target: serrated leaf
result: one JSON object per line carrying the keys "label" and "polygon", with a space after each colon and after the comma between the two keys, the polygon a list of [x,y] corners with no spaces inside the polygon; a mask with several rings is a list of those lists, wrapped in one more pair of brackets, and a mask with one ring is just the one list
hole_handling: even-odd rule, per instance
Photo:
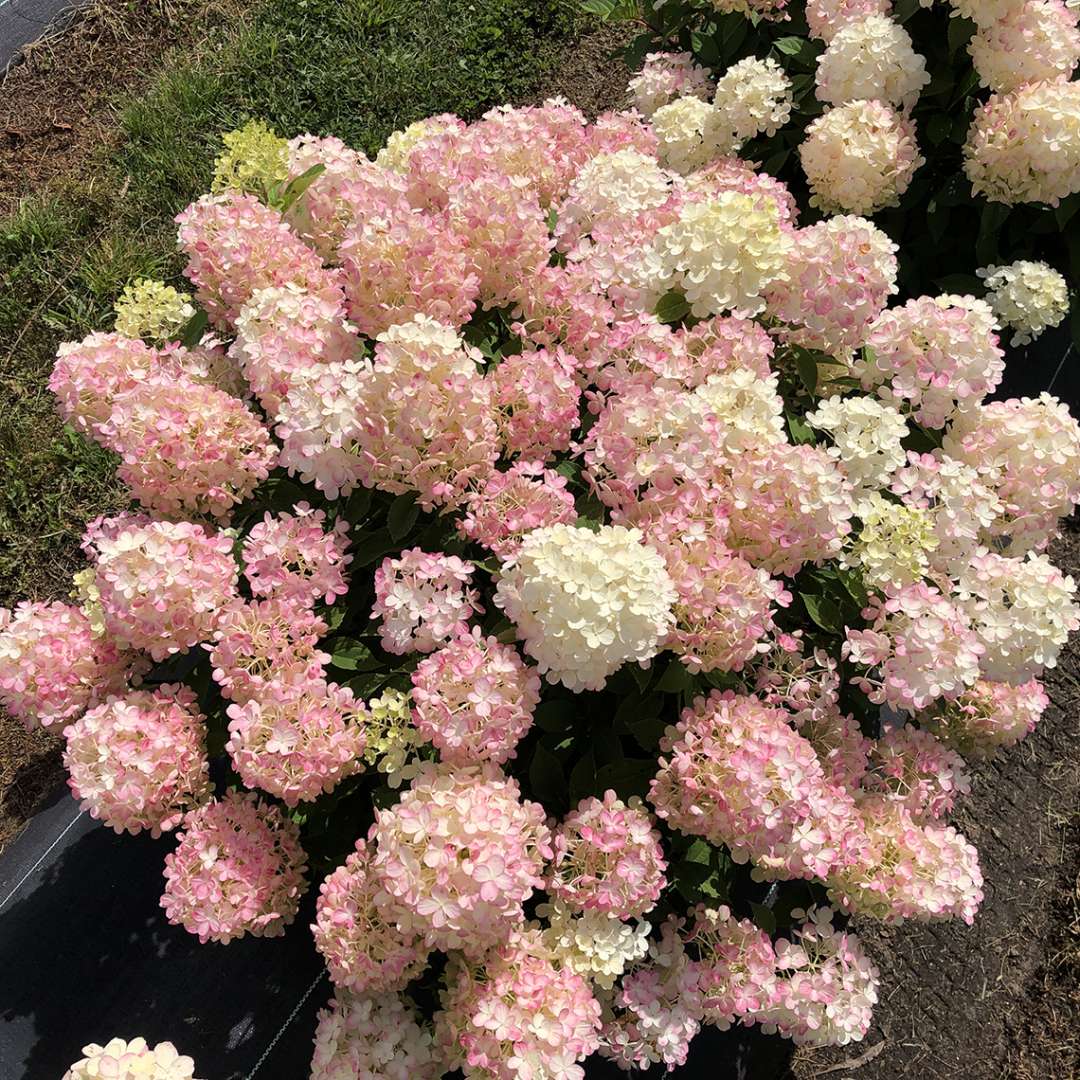
{"label": "serrated leaf", "polygon": [[273,205],[282,213],[286,212],[303,196],[318,177],[326,171],[326,166],[322,164],[315,164],[292,180],[271,200]]}
{"label": "serrated leaf", "polygon": [[345,638],[339,638],[329,643],[331,651],[331,661],[332,665],[343,670],[364,671],[376,670],[383,667],[382,661],[376,657],[370,648],[358,640]]}
{"label": "serrated leaf", "polygon": [[412,492],[397,496],[391,504],[387,517],[387,526],[390,537],[394,540],[399,540],[406,536],[416,523],[419,517],[420,509]]}
{"label": "serrated leaf", "polygon": [[656,318],[661,322],[671,324],[679,322],[690,314],[690,306],[684,294],[677,290],[671,290],[658,301],[655,311]]}
{"label": "serrated leaf", "polygon": [[752,920],[761,930],[770,935],[776,932],[776,918],[774,912],[768,907],[763,904],[751,902]]}
{"label": "serrated leaf", "polygon": [[534,747],[529,768],[529,781],[533,794],[545,803],[562,804],[565,800],[565,778],[563,769],[557,757],[540,741]]}
{"label": "serrated leaf", "polygon": [[681,660],[676,659],[671,661],[654,688],[660,693],[678,693],[693,689],[693,678],[688,670]]}
{"label": "serrated leaf", "polygon": [[831,634],[839,634],[843,629],[843,622],[839,607],[830,599],[822,595],[810,593],[799,593],[810,617],[817,626]]}
{"label": "serrated leaf", "polygon": [[797,445],[812,444],[816,443],[816,436],[814,430],[801,418],[788,409],[785,414],[789,431],[793,441]]}
{"label": "serrated leaf", "polygon": [[793,351],[800,379],[807,390],[811,395],[815,394],[817,389],[819,376],[817,360],[813,353],[805,349],[795,347]]}

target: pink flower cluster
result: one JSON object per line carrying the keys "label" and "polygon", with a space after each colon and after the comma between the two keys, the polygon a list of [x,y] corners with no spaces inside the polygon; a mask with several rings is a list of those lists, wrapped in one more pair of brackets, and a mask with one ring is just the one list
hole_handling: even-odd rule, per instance
{"label": "pink flower cluster", "polygon": [[477,591],[471,587],[473,567],[457,557],[428,553],[413,547],[396,558],[387,558],[376,571],[374,580],[376,600],[372,615],[379,619],[381,644],[386,651],[398,655],[414,651],[429,653],[468,629],[468,621],[475,612],[480,610]]}
{"label": "pink flower cluster", "polygon": [[108,635],[119,644],[147,652],[157,661],[211,638],[220,614],[236,596],[237,571],[230,537],[189,522],[145,521],[136,516],[123,515],[109,519],[100,519],[89,526],[84,546],[94,562],[94,578]]}
{"label": "pink flower cluster", "polygon": [[290,808],[302,801],[311,801],[363,767],[362,756],[366,740],[363,722],[365,708],[348,689],[319,680],[291,683],[268,680],[254,697],[227,707],[229,739],[225,747],[239,776],[248,787],[257,787],[282,799]]}
{"label": "pink flower cluster", "polygon": [[185,815],[178,836],[178,847],[165,857],[165,890],[160,902],[170,922],[181,925],[204,942],[211,940],[226,943],[249,932],[255,936],[280,936],[295,917],[300,899],[307,887],[305,854],[300,844],[298,827],[276,807],[262,802],[255,793],[230,792]]}
{"label": "pink flower cluster", "polygon": [[532,724],[533,712],[540,699],[540,676],[524,663],[513,646],[501,644],[495,637],[484,637],[477,626],[470,634],[463,634],[421,660],[412,676],[412,720],[422,736],[438,749],[442,761],[459,766],[488,760],[498,765],[516,756],[516,746]]}
{"label": "pink flower cluster", "polygon": [[330,605],[347,592],[345,569],[352,559],[346,552],[348,523],[339,519],[330,530],[325,529],[326,515],[322,510],[314,510],[304,501],[293,507],[293,513],[266,514],[248,533],[241,551],[245,575],[253,594],[284,601],[295,600],[302,606],[321,600]]}
{"label": "pink flower cluster", "polygon": [[182,685],[164,685],[153,691],[132,692],[123,697],[110,697],[64,729],[65,742],[64,763],[69,772],[69,787],[84,809],[118,833],[149,830],[154,837],[177,827],[186,812],[208,801],[211,793],[205,747],[205,717],[200,713],[194,693]]}
{"label": "pink flower cluster", "polygon": [[585,979],[568,968],[557,966],[536,930],[515,931],[485,958],[482,970],[475,970],[466,958],[453,958],[447,973],[441,1008],[436,1019],[438,1041],[451,1068],[461,1067],[467,1076],[483,1076],[498,1080],[526,1080],[539,1076],[571,1080],[582,1080],[585,1071],[577,1064],[598,1049],[601,1010]]}
{"label": "pink flower cluster", "polygon": [[426,968],[429,951],[415,935],[403,933],[396,924],[393,907],[389,905],[378,878],[371,870],[371,852],[362,838],[347,859],[322,882],[316,910],[316,921],[312,928],[317,948],[325,960],[334,984],[359,994],[399,990]]}
{"label": "pink flower cluster", "polygon": [[714,690],[707,698],[697,698],[661,743],[660,771],[651,786],[649,797],[659,817],[672,827],[729,848],[737,861],[753,860],[761,872],[770,876],[824,877],[847,860],[856,809],[849,793],[828,783],[813,746],[789,726],[786,713],[763,705],[757,698]]}
{"label": "pink flower cluster", "polygon": [[107,638],[96,636],[86,615],[79,609],[63,603],[32,603],[24,600],[12,611],[0,607],[0,703],[29,729],[38,726],[52,729],[77,718],[84,710],[125,689],[134,658]]}
{"label": "pink flower cluster", "polygon": [[399,928],[422,936],[431,947],[475,953],[499,944],[523,918],[522,905],[536,889],[543,887],[543,864],[553,856],[542,806],[521,799],[517,782],[500,774],[494,766],[438,767],[424,766],[394,808],[377,810],[372,835],[377,849],[372,864],[384,890],[397,907]]}
{"label": "pink flower cluster", "polygon": [[610,789],[605,792],[602,800],[592,797],[582,800],[555,831],[553,843],[554,852],[547,888],[550,894],[576,909],[601,912],[626,920],[644,914],[654,907],[666,883],[666,867],[659,836],[646,809],[635,798],[626,804]]}

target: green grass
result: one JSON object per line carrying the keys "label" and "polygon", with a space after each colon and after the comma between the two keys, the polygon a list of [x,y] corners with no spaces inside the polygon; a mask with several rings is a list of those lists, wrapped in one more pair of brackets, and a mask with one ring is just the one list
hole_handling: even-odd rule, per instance
{"label": "green grass", "polygon": [[453,112],[470,119],[496,103],[530,98],[585,26],[565,0],[259,0],[242,20],[192,57],[182,50],[162,61],[162,74],[120,113],[120,138],[88,179],[28,202],[0,226],[0,603],[62,592],[73,565],[79,532],[87,518],[124,505],[108,454],[65,431],[56,419],[45,383],[57,344],[110,326],[111,305],[126,283],[135,276],[175,277],[180,269],[174,246],[172,217],[208,186],[220,133],[256,116],[267,120],[281,135],[334,134],[372,154],[393,130],[432,113]]}

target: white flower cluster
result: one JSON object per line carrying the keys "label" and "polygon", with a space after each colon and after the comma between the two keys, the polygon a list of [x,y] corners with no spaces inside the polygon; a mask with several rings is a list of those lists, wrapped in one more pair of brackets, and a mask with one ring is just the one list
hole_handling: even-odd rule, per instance
{"label": "white flower cluster", "polygon": [[785,277],[791,239],[781,228],[778,205],[740,192],[724,191],[714,199],[685,206],[679,220],[660,229],[652,246],[659,263],[658,279],[652,283],[659,296],[671,289],[682,289],[694,315],[700,318],[727,313],[748,318],[761,312],[766,307],[762,294],[770,284]]}
{"label": "white flower cluster", "polygon": [[837,105],[859,100],[876,100],[907,109],[911,107],[930,80],[923,57],[915,52],[910,36],[902,26],[884,15],[871,14],[860,20],[847,23],[836,34],[819,61],[816,74],[817,96],[821,101]]}
{"label": "white flower cluster", "polygon": [[1041,335],[1045,329],[1059,325],[1069,311],[1069,294],[1066,280],[1060,273],[1044,262],[1020,260],[1007,266],[990,266],[977,272],[979,277],[984,279],[988,294],[986,298],[999,322],[1015,331],[1012,341],[1013,346],[1026,345]]}
{"label": "white flower cluster", "polygon": [[625,970],[648,953],[650,924],[639,920],[632,924],[600,911],[573,912],[566,904],[557,901],[552,904],[539,906],[537,913],[549,923],[542,935],[545,943],[561,963],[599,987],[610,989]]}
{"label": "white flower cluster", "polygon": [[906,462],[906,453],[901,444],[909,432],[907,423],[897,408],[864,395],[843,398],[834,395],[819,402],[817,409],[807,414],[806,421],[814,427],[826,431],[831,436],[833,445],[829,450],[830,455],[836,457],[853,486],[857,488],[875,489],[886,485],[891,474]]}
{"label": "white flower cluster", "polygon": [[434,1051],[432,1033],[420,1025],[417,1010],[400,995],[395,993],[363,997],[339,990],[327,1009],[319,1013],[310,1080],[352,1080],[377,1077],[383,1080],[434,1080],[443,1073],[442,1065]]}
{"label": "white flower cluster", "polygon": [[805,10],[810,36],[830,43],[839,31],[852,22],[872,14],[887,15],[893,6],[891,0],[806,0]]}
{"label": "white flower cluster", "polygon": [[918,152],[914,123],[882,102],[861,100],[830,108],[808,126],[806,138],[800,148],[801,162],[812,192],[811,203],[828,213],[843,212],[866,215],[897,204],[917,170],[925,161]]}
{"label": "white flower cluster", "polygon": [[659,209],[672,198],[671,175],[661,168],[655,158],[631,148],[599,154],[584,165],[571,184],[565,200],[560,207],[556,230],[561,246],[567,247],[597,224],[629,222],[639,213]]}
{"label": "white flower cluster", "polygon": [[601,526],[597,531],[563,524],[537,529],[527,535],[516,558],[507,565],[497,584],[495,602],[515,624],[526,651],[551,682],[560,682],[573,691],[602,689],[606,679],[627,661],[644,662],[655,656],[673,625],[672,606],[677,595],[660,554],[642,542],[641,531],[617,526]]}
{"label": "white flower cluster", "polygon": [[725,153],[733,153],[745,142],[763,133],[771,136],[789,120],[794,101],[792,84],[779,64],[771,58],[762,60],[749,56],[728,68],[718,81],[714,98],[714,112],[709,124],[713,142]]}
{"label": "white flower cluster", "polygon": [[1026,0],[1015,4],[1003,18],[982,25],[969,44],[968,49],[982,84],[997,92],[1012,92],[1027,84],[1044,81],[1051,82],[1070,78],[1080,59],[1080,31],[1077,27],[1077,14],[1061,0]]}
{"label": "white flower cluster", "polygon": [[843,565],[857,567],[868,585],[875,588],[895,590],[919,581],[928,575],[930,568],[929,554],[936,549],[938,543],[933,530],[933,522],[926,510],[890,501],[876,491],[857,505],[856,513],[863,525],[841,560]]}
{"label": "white flower cluster", "polygon": [[984,550],[976,555],[959,571],[958,594],[985,649],[980,666],[984,678],[1016,685],[1041,674],[1044,668],[1056,666],[1057,657],[1070,632],[1080,628],[1079,609],[1075,603],[1076,585],[1071,576],[1064,575],[1043,555],[1030,554],[1025,558],[1008,557]]}
{"label": "white flower cluster", "polygon": [[629,83],[628,88],[633,97],[634,105],[643,116],[650,119],[659,108],[678,97],[686,96],[707,99],[712,91],[712,79],[707,69],[695,63],[690,53],[661,53],[648,53],[641,70]]}

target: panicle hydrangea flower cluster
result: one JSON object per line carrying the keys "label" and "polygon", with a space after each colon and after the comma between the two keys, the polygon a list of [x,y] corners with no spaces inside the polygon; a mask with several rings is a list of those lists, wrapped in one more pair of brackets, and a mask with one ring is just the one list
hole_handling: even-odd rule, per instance
{"label": "panicle hydrangea flower cluster", "polygon": [[542,1075],[559,1080],[582,1080],[585,1071],[577,1064],[597,1049],[601,1010],[586,981],[568,966],[557,967],[538,930],[518,930],[485,958],[482,970],[475,969],[467,959],[452,958],[447,971],[441,1011],[436,1016],[437,1036],[450,1068],[461,1068],[466,1076],[497,1080],[523,1080]]}
{"label": "panicle hydrangea flower cluster", "polygon": [[534,710],[540,699],[540,677],[524,663],[513,646],[501,644],[495,637],[484,637],[478,626],[469,634],[463,634],[421,660],[412,676],[412,700],[413,720],[422,737],[438,749],[441,760],[457,766],[488,760],[499,765],[516,756],[516,746],[532,724]]}
{"label": "panicle hydrangea flower cluster", "polygon": [[186,812],[208,801],[211,793],[205,746],[205,718],[199,711],[194,693],[183,685],[164,685],[153,691],[135,691],[123,697],[110,697],[64,729],[65,742],[64,763],[69,772],[69,787],[84,809],[118,833],[149,830],[154,837],[177,827]]}
{"label": "panicle hydrangea flower cluster", "polygon": [[192,1058],[180,1054],[171,1042],[163,1042],[151,1047],[143,1037],[128,1040],[114,1038],[104,1045],[90,1043],[82,1048],[83,1057],[69,1067],[61,1080],[96,1080],[107,1077],[111,1080],[193,1080],[195,1065]]}
{"label": "panicle hydrangea flower cluster", "polygon": [[567,967],[600,988],[611,990],[619,976],[630,966],[647,955],[649,946],[648,937],[651,926],[642,920],[631,924],[616,916],[595,910],[576,911],[561,900],[538,906],[537,913],[547,924],[542,933],[544,944],[554,955],[557,965]]}
{"label": "panicle hydrangea flower cluster", "polygon": [[737,862],[752,860],[762,873],[794,877],[824,877],[847,858],[847,836],[855,814],[850,795],[828,784],[812,745],[788,725],[786,712],[766,706],[757,698],[714,690],[707,698],[698,698],[661,742],[660,771],[652,783],[649,796],[658,816],[672,827],[729,848]]}
{"label": "panicle hydrangea flower cluster", "polygon": [[841,558],[841,565],[857,568],[866,584],[872,587],[893,590],[917,583],[929,574],[931,567],[930,557],[938,545],[931,516],[927,511],[887,499],[877,492],[858,503],[857,512],[861,522],[861,528]]}
{"label": "panicle hydrangea flower cluster", "polygon": [[402,995],[394,993],[361,996],[339,991],[318,1017],[310,1080],[436,1080],[443,1072],[443,1066],[434,1044],[433,1034],[422,1021],[414,1005]]}
{"label": "panicle hydrangea flower cluster", "polygon": [[249,497],[277,464],[278,452],[262,422],[241,401],[218,388],[190,380],[178,386],[176,380],[154,377],[144,380],[138,388],[116,399],[107,421],[96,429],[98,441],[121,456],[116,475],[129,487],[132,496],[153,512],[169,517],[208,516],[226,520],[234,507]]}
{"label": "panicle hydrangea flower cluster", "polygon": [[1015,4],[1005,17],[981,26],[967,46],[982,85],[996,92],[1011,92],[1031,83],[1069,80],[1080,58],[1080,30],[1077,25],[1080,14],[1064,0],[1026,0]]}
{"label": "panicle hydrangea flower cluster", "polygon": [[805,10],[810,36],[821,40],[828,44],[842,28],[869,15],[888,15],[892,7],[892,0],[806,0]]}
{"label": "panicle hydrangea flower cluster", "polygon": [[641,531],[620,526],[601,526],[597,531],[561,524],[534,530],[526,536],[514,559],[505,565],[496,585],[495,602],[514,623],[525,652],[535,660],[541,673],[572,690],[601,689],[606,679],[627,661],[646,662],[659,652],[672,624],[671,608],[676,594],[660,553],[643,542]]}
{"label": "panicle hydrangea flower cluster", "polygon": [[236,771],[246,785],[259,788],[282,799],[290,808],[318,797],[361,769],[365,738],[364,707],[347,688],[319,680],[291,683],[270,679],[248,701],[232,703],[227,707],[229,739],[225,747]]}
{"label": "panicle hydrangea flower cluster", "polygon": [[272,683],[280,685],[300,685],[321,679],[330,655],[318,649],[319,640],[328,632],[326,623],[296,599],[271,600],[237,601],[219,612],[212,643],[203,643],[209,652],[213,677],[224,697],[241,704],[264,695]]}
{"label": "panicle hydrangea flower cluster", "polygon": [[362,838],[344,862],[322,882],[316,908],[316,921],[312,928],[316,947],[324,959],[335,986],[361,995],[401,990],[426,968],[429,950],[415,935],[403,932],[396,924],[393,906],[388,904],[378,878],[371,869],[371,851]]}
{"label": "panicle hydrangea flower cluster", "polygon": [[0,608],[0,702],[13,718],[21,721],[26,727],[59,728],[109,696],[124,691],[135,658],[99,633],[81,609],[59,602],[49,603],[22,601],[12,610]]}
{"label": "panicle hydrangea flower cluster", "polygon": [[457,557],[425,552],[418,548],[404,550],[398,558],[387,557],[375,572],[374,583],[376,600],[372,613],[380,622],[380,640],[384,650],[397,655],[415,651],[428,654],[468,629],[468,619],[479,609],[478,593],[471,585],[473,567]]}
{"label": "panicle hydrangea flower cluster", "polygon": [[1004,372],[1004,354],[998,343],[997,324],[989,304],[977,298],[947,295],[910,300],[900,308],[886,310],[871,324],[865,341],[872,352],[863,352],[852,366],[852,372],[861,378],[864,389],[876,389],[882,399],[911,414],[916,421],[930,428],[941,428],[953,414],[970,403],[976,403],[996,388]]}
{"label": "panicle hydrangea flower cluster", "polygon": [[1069,514],[1080,499],[1080,426],[1063,403],[1045,392],[1036,399],[1023,398],[986,403],[958,414],[944,436],[943,449],[947,455],[972,467],[1001,503],[1001,513],[986,530],[992,538],[1008,541],[1007,552],[1018,555],[1030,549],[1042,550],[1057,533],[1058,519]]}
{"label": "panicle hydrangea flower cluster", "polygon": [[1015,331],[1010,344],[1017,346],[1028,344],[1043,333],[1045,329],[1059,325],[1068,313],[1069,305],[1068,286],[1063,276],[1046,263],[1020,260],[1007,266],[991,266],[978,271],[978,276],[983,279],[988,292],[986,299],[999,322]]}
{"label": "panicle hydrangea flower cluster", "polygon": [[915,173],[925,162],[918,149],[914,122],[885,103],[875,100],[857,100],[829,108],[808,126],[805,139],[799,150],[801,163],[811,190],[811,204],[824,212],[869,215],[887,207],[898,205],[900,196],[907,190]]}
{"label": "panicle hydrangea flower cluster", "polygon": [[864,790],[878,793],[901,804],[916,823],[941,820],[952,810],[958,796],[970,794],[970,782],[964,761],[955,751],[949,749],[930,732],[908,724],[888,731],[874,743],[870,753],[870,770],[863,782]]}
{"label": "panicle hydrangea flower cluster", "polygon": [[778,129],[787,123],[794,105],[791,82],[779,64],[770,57],[764,60],[748,57],[729,67],[717,81],[713,100],[714,112],[709,121],[706,136],[724,153],[733,153],[745,142],[760,134],[774,135]]}
{"label": "panicle hydrangea flower cluster", "polygon": [[975,848],[953,827],[934,824],[918,825],[902,805],[889,799],[865,799],[860,805],[865,840],[848,866],[835,870],[829,881],[829,898],[844,910],[894,924],[909,919],[929,921],[959,917],[970,926],[983,899],[983,880]]}
{"label": "panicle hydrangea flower cluster", "polygon": [[404,780],[411,779],[413,768],[409,760],[422,743],[422,738],[413,724],[409,694],[391,688],[367,702],[367,709],[364,716],[365,736],[364,759],[368,765],[387,775],[387,782],[393,788],[399,787]]}
{"label": "panicle hydrangea flower cluster", "polygon": [[345,569],[353,558],[346,554],[348,523],[339,519],[330,530],[325,529],[326,515],[322,510],[313,510],[307,502],[294,505],[292,513],[267,514],[248,533],[241,552],[245,576],[253,594],[281,601],[296,601],[299,606],[309,605],[318,599],[330,604],[347,592]]}
{"label": "panicle hydrangea flower cluster", "polygon": [[779,979],[775,998],[763,1015],[764,1031],[777,1030],[800,1046],[842,1045],[862,1039],[869,1030],[873,1008],[878,999],[879,974],[854,935],[833,925],[833,911],[827,907],[792,911],[792,917],[804,920],[792,929],[790,939],[780,938],[776,944],[776,962]]}
{"label": "panicle hydrangea flower cluster", "polygon": [[125,287],[114,307],[116,317],[115,328],[117,334],[128,339],[141,338],[153,343],[162,343],[175,340],[195,314],[191,296],[157,280],[140,278]]}
{"label": "panicle hydrangea flower cluster", "polygon": [[964,148],[964,169],[975,195],[984,195],[989,201],[1012,205],[1029,202],[1058,206],[1061,200],[1080,190],[1080,82],[1045,81],[1028,84],[1011,93],[995,94],[976,110]]}
{"label": "panicle hydrangea flower cluster", "polygon": [[377,810],[372,835],[377,849],[371,867],[397,909],[397,924],[401,930],[422,936],[429,945],[446,950],[460,949],[471,954],[499,944],[507,931],[524,920],[522,905],[536,889],[543,887],[543,864],[553,855],[542,806],[521,799],[517,782],[500,774],[494,766],[440,767],[424,765],[394,808]]}
{"label": "panicle hydrangea flower cluster", "polygon": [[1076,602],[1076,582],[1051,564],[1047,556],[1030,553],[1025,557],[1010,557],[979,548],[958,572],[957,593],[983,648],[979,669],[986,678],[1017,684],[1041,675],[1044,668],[1056,666],[1057,657],[1069,634],[1080,628],[1080,606]]}
{"label": "panicle hydrangea flower cluster", "polygon": [[641,69],[629,82],[628,88],[636,108],[646,119],[651,118],[659,108],[678,97],[691,96],[705,100],[711,96],[713,83],[708,70],[695,63],[689,53],[656,52],[647,54]]}
{"label": "panicle hydrangea flower cluster", "polygon": [[944,743],[966,757],[981,759],[992,757],[1000,750],[1015,745],[1033,731],[1050,702],[1042,685],[1036,678],[1018,685],[981,679],[953,702],[936,704],[932,710],[919,716],[920,724],[933,733]]}
{"label": "panicle hydrangea flower cluster", "polygon": [[871,625],[867,630],[847,628],[844,657],[876,671],[872,677],[858,676],[853,680],[875,704],[885,704],[894,709],[914,712],[925,708],[939,698],[954,700],[977,681],[985,648],[962,605],[921,581],[897,589],[887,588],[885,596],[873,595],[863,615]]}
{"label": "panicle hydrangea flower cluster", "polygon": [[165,857],[165,890],[160,902],[170,922],[181,925],[204,942],[211,940],[226,943],[247,933],[254,936],[279,937],[295,917],[301,898],[307,887],[305,857],[297,825],[285,817],[279,807],[263,803],[254,792],[230,792],[185,815],[178,834],[178,847]]}
{"label": "panicle hydrangea flower cluster", "polygon": [[836,458],[848,480],[858,491],[875,490],[887,485],[892,474],[907,463],[907,456],[901,443],[909,433],[909,427],[901,413],[894,407],[864,395],[843,398],[835,394],[819,401],[816,409],[806,414],[806,421],[817,429],[827,432],[832,442],[829,453]]}
{"label": "panicle hydrangea flower cluster", "polygon": [[776,972],[777,959],[771,937],[747,919],[736,919],[725,905],[715,909],[697,905],[689,914],[689,925],[682,935],[694,960],[704,1021],[725,1031],[737,1020],[748,1024],[762,1015],[773,1003],[778,991]]}
{"label": "panicle hydrangea flower cluster", "polygon": [[548,893],[574,910],[593,911],[626,919],[644,915],[654,907],[666,882],[665,874],[666,864],[657,832],[647,811],[637,798],[625,803],[609,788],[601,800],[593,797],[582,800],[555,831],[553,843],[554,856],[549,872]]}
{"label": "panicle hydrangea flower cluster", "polygon": [[545,469],[541,463],[518,460],[505,472],[492,472],[469,497],[458,527],[461,534],[477,542],[505,560],[513,558],[519,550],[525,536],[536,529],[559,524],[572,524],[577,518],[575,503],[566,478],[555,470]]}
{"label": "panicle hydrangea flower cluster", "polygon": [[868,14],[862,18],[845,22],[832,37],[816,68],[817,98],[834,106],[856,101],[875,100],[887,105],[908,109],[914,104],[923,88],[931,81],[923,57],[915,52],[910,35],[900,24],[882,14]]}
{"label": "panicle hydrangea flower cluster", "polygon": [[782,331],[787,341],[844,358],[863,343],[867,324],[883,312],[890,296],[897,292],[897,246],[880,229],[861,217],[838,215],[794,232],[787,276],[771,284],[766,292],[767,312],[789,326]]}
{"label": "panicle hydrangea flower cluster", "polygon": [[117,518],[99,520],[89,526],[84,547],[91,554],[106,633],[119,644],[146,652],[159,661],[211,638],[221,612],[236,597],[237,568],[232,556],[232,538],[188,522],[146,521],[123,515]]}
{"label": "panicle hydrangea flower cluster", "polygon": [[570,448],[574,431],[578,425],[580,392],[575,376],[576,366],[574,359],[561,348],[527,350],[503,360],[492,374],[493,401],[503,445],[507,451],[525,461],[533,459],[543,461]]}

